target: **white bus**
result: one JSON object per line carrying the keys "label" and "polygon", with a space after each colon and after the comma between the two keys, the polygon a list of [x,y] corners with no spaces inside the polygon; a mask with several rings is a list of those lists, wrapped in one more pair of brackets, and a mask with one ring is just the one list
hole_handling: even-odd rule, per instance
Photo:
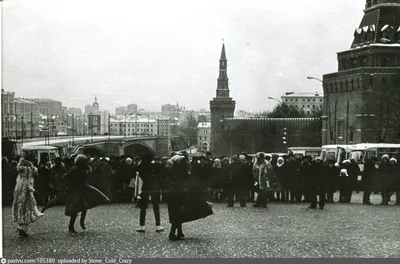
{"label": "white bus", "polygon": [[361,172],[362,172],[364,168],[364,164],[366,159],[370,159],[374,157],[378,159],[378,164],[379,164],[383,155],[387,154],[390,158],[394,158],[399,161],[400,155],[400,144],[394,144],[376,143],[378,144],[370,143],[363,144],[358,144],[351,147],[350,152],[349,159],[353,159],[359,164]]}
{"label": "white bus", "polygon": [[324,163],[327,161],[332,161],[339,164],[341,163],[348,158],[352,145],[324,145],[326,146],[322,146],[321,157],[320,155],[321,159]]}
{"label": "white bus", "polygon": [[320,147],[292,147],[287,149],[292,152],[295,158],[301,158],[305,156],[311,156],[314,160],[316,157],[320,157],[322,150],[322,148]]}
{"label": "white bus", "polygon": [[33,156],[37,159],[39,164],[42,160],[46,160],[49,161],[53,166],[54,164],[54,159],[58,157],[60,157],[57,147],[47,146],[22,146],[23,155],[26,157],[30,157]]}

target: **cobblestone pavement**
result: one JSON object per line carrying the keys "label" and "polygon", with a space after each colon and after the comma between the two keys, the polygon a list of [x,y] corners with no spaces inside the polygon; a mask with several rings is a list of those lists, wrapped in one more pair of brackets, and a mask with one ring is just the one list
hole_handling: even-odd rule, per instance
{"label": "cobblestone pavement", "polygon": [[[17,238],[16,225],[11,221],[11,207],[3,208],[4,257],[8,258],[39,257],[68,257],[99,258],[104,257],[190,258],[293,257],[400,257],[400,206],[380,206],[380,196],[375,195],[372,200],[376,205],[361,205],[361,193],[355,195],[353,204],[328,204],[325,210],[306,211],[307,204],[270,204],[268,209],[254,208],[250,206],[245,210],[237,205],[233,208],[227,208],[225,204],[214,204],[214,216],[184,225],[185,240],[172,242],[167,239],[169,225],[166,204],[161,205],[162,221],[167,230],[163,233],[155,233],[153,212],[150,205],[147,216],[148,222],[145,235],[134,232],[138,223],[139,209],[127,204],[100,206],[89,211],[87,221],[88,230],[71,237],[67,233],[68,218],[64,216],[64,207],[56,207],[46,211],[46,215],[30,227],[31,238],[25,239]],[[78,223],[75,228],[80,231]]]}

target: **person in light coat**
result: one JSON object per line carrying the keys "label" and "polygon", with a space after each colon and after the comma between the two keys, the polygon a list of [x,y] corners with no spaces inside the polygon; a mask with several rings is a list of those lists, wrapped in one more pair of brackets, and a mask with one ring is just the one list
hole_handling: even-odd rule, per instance
{"label": "person in light coat", "polygon": [[18,223],[17,231],[20,237],[27,237],[28,226],[44,215],[43,213],[39,212],[36,201],[34,195],[35,190],[34,187],[34,177],[37,177],[38,171],[31,162],[21,158],[17,167],[18,174],[14,191],[13,201],[12,208],[12,215],[14,222]]}
{"label": "person in light coat", "polygon": [[273,168],[271,164],[271,163],[266,160],[265,161],[265,157],[264,153],[258,153],[257,158],[253,166],[253,175],[256,183],[255,184],[258,188],[258,194],[256,202],[253,206],[254,207],[262,207],[266,208],[267,206],[267,192],[269,188],[269,178],[270,176],[273,172]]}

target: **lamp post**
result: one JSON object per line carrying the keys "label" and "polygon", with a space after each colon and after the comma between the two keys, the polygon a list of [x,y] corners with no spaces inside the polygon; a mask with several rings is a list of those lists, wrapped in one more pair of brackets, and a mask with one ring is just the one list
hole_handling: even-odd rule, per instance
{"label": "lamp post", "polygon": [[322,83],[324,82],[320,79],[315,77],[307,76],[307,79],[310,80],[315,80],[321,82]]}
{"label": "lamp post", "polygon": [[269,100],[274,100],[277,101],[281,106],[283,103],[281,101],[273,97],[268,97]]}

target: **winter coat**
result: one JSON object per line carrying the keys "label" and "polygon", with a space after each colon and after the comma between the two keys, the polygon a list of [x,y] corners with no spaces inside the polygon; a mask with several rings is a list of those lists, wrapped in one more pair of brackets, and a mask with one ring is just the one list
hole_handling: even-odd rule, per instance
{"label": "winter coat", "polygon": [[50,172],[50,176],[53,189],[56,191],[64,191],[66,188],[64,177],[67,170],[64,164],[62,162],[61,164],[58,168],[55,164],[51,169]]}
{"label": "winter coat", "polygon": [[105,202],[109,201],[109,198],[105,196],[102,192],[92,186],[88,185],[88,170],[84,168],[73,166],[66,174],[65,178],[67,185],[66,197],[66,201],[65,216],[76,216],[80,212],[93,208]]}
{"label": "winter coat", "polygon": [[390,186],[391,180],[391,173],[390,169],[391,165],[390,163],[381,163],[378,169],[378,181],[377,179],[379,189],[386,188],[387,188]]}
{"label": "winter coat", "polygon": [[34,167],[32,163],[26,160],[21,159],[17,167],[18,174],[14,191],[14,197],[12,207],[12,214],[14,222],[16,222],[21,225],[27,225],[34,222],[44,214],[39,212],[37,208],[37,204],[33,194],[35,190],[34,187],[34,178],[38,173],[37,169]]}
{"label": "winter coat", "polygon": [[260,164],[256,161],[253,166],[253,173],[254,179],[258,182],[259,186],[258,184],[260,190],[265,190],[269,188],[269,179],[273,177],[273,168],[270,162],[269,162],[265,160],[264,162]]}

